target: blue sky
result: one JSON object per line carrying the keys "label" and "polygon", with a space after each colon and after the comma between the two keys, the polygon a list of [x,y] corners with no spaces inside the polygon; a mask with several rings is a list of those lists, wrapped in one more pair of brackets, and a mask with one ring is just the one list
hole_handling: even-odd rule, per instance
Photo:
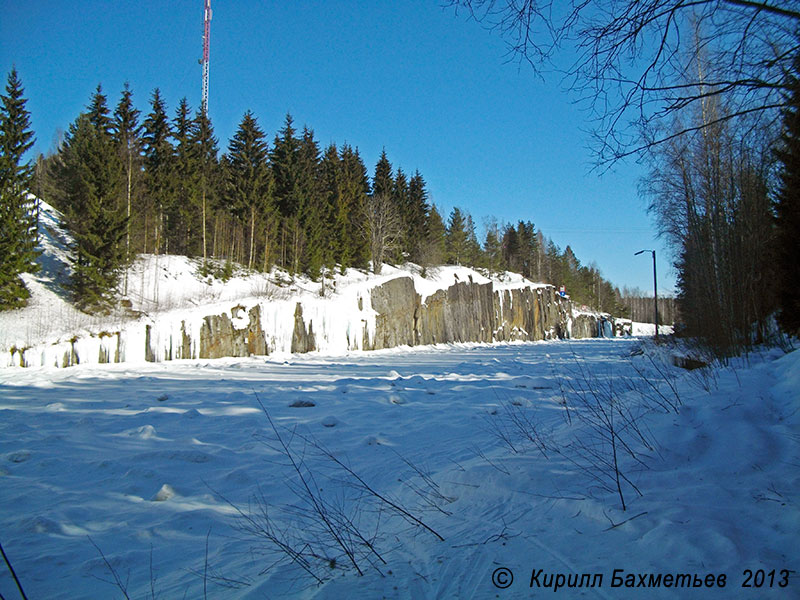
{"label": "blue sky", "polygon": [[[632,256],[642,248],[658,250],[659,292],[674,289],[674,275],[636,186],[644,171],[631,160],[604,174],[590,173],[593,158],[588,146],[589,118],[555,77],[542,80],[507,57],[504,41],[475,22],[440,7],[437,0],[392,2],[212,0],[210,114],[223,150],[246,110],[252,110],[271,141],[289,111],[297,124],[311,127],[322,145],[346,142],[358,148],[371,171],[383,147],[393,165],[411,173],[418,168],[428,183],[431,198],[446,216],[455,205],[469,211],[479,226],[490,215],[501,221],[530,220],[563,249],[569,243],[583,264],[594,262],[614,284],[652,290],[652,266],[649,256]],[[37,140],[34,151],[46,153],[87,103],[97,84],[101,83],[113,109],[125,81],[130,82],[137,106],[145,114],[152,89],[160,87],[171,114],[184,95],[194,109],[200,103],[203,0],[3,1],[0,25],[0,65],[4,78],[14,64],[23,82]]]}

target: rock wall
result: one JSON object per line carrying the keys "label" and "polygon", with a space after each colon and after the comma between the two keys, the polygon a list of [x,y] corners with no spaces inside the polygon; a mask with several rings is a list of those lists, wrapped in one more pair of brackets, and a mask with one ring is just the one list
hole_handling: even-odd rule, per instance
{"label": "rock wall", "polygon": [[[182,322],[181,333],[181,354],[175,358],[210,358],[237,357],[253,355],[264,355],[268,353],[265,334],[261,326],[261,305],[256,305],[247,311],[246,307],[239,305],[232,308],[232,319],[226,313],[204,317],[200,332],[199,351],[196,356],[193,351],[191,337],[186,332],[186,325]],[[234,321],[243,321],[246,315],[246,325],[242,328],[236,328]],[[302,325],[302,311],[298,303],[299,318]],[[300,351],[311,349],[304,345]]]}
{"label": "rock wall", "polygon": [[493,342],[495,315],[492,284],[481,284],[458,282],[444,290],[440,290],[426,299],[425,303],[417,307],[416,338],[418,344],[429,344],[453,342]]}
{"label": "rock wall", "polygon": [[596,316],[580,314],[578,327],[572,322],[570,301],[554,293],[552,286],[494,290],[492,283],[458,282],[429,296],[422,302],[410,277],[400,277],[374,288],[371,293],[372,307],[377,314],[374,339],[364,349],[379,349],[399,346],[456,342],[531,341],[569,337],[596,337],[598,333]]}
{"label": "rock wall", "polygon": [[364,340],[365,349],[382,349],[406,345],[411,346],[427,342],[420,342],[419,331],[419,317],[421,300],[410,277],[400,277],[391,280],[371,290],[371,306],[375,313],[375,333],[372,340]]}
{"label": "rock wall", "polygon": [[598,318],[590,314],[582,313],[574,316],[572,320],[570,337],[577,338],[597,337],[600,336]]}
{"label": "rock wall", "polygon": [[6,356],[7,366],[70,366],[76,364],[251,356],[282,352],[303,353],[318,350],[330,353],[453,342],[531,341],[569,337],[595,337],[599,335],[598,317],[588,313],[573,313],[570,301],[556,294],[552,286],[495,289],[492,283],[457,282],[422,299],[411,277],[396,277],[357,295],[333,300],[310,298],[287,301],[254,300],[250,305],[239,304],[219,313],[200,317],[197,313],[170,318],[162,316],[148,322],[137,322],[118,331],[77,336],[70,341],[30,348],[11,348]]}
{"label": "rock wall", "polygon": [[496,291],[496,307],[497,321],[494,338],[499,341],[534,341],[548,339],[564,338],[568,335],[571,310],[570,301],[556,294],[554,288],[549,286],[541,288],[518,288]]}

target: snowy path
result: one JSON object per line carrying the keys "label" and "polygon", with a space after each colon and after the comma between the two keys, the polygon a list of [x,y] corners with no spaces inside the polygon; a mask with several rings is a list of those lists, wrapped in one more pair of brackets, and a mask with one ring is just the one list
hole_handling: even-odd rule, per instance
{"label": "snowy path", "polygon": [[[628,357],[637,340],[615,339],[367,353],[338,358],[292,356],[286,363],[241,359],[0,372],[0,539],[31,598],[123,597],[92,540],[136,598],[202,598],[208,535],[208,598],[528,598],[553,590],[529,589],[532,569],[548,574],[603,574],[602,586],[559,590],[568,597],[613,598],[662,597],[800,597],[800,580],[791,573],[786,587],[778,587],[781,569],[798,569],[800,461],[799,420],[800,360],[792,355],[760,359],[752,368],[722,371],[711,395],[681,372],[675,382],[684,404],[678,413],[652,413],[641,418],[658,446],[645,456],[646,469],[625,466],[644,496],[629,491],[627,512],[621,512],[616,496],[600,489],[559,453],[542,454],[516,439],[516,454],[496,436],[509,414],[525,414],[537,421],[552,447],[563,447],[571,435],[560,400],[581,382],[577,368],[591,370],[600,381],[636,382],[631,364],[647,367],[642,357]],[[236,511],[223,497],[244,511],[257,492],[277,511],[294,501],[287,485],[288,475],[256,395],[286,436],[292,428],[328,449],[379,492],[390,495],[441,534],[445,541],[390,515],[363,514],[362,527],[378,532],[376,543],[388,564],[361,577],[336,568],[325,585],[317,586],[297,568],[278,566],[260,576],[270,559],[257,553],[263,542],[234,529]],[[613,569],[639,573],[727,574],[727,587],[695,590],[611,588]],[[313,468],[326,497],[347,498],[353,495],[341,484],[343,474],[294,437],[292,446]],[[744,569],[777,570],[772,590],[741,588]],[[508,590],[493,587],[491,574],[502,566],[516,577]],[[15,598],[11,577],[0,568],[0,594]],[[413,490],[440,493],[431,507]],[[431,488],[408,463],[430,476]]]}

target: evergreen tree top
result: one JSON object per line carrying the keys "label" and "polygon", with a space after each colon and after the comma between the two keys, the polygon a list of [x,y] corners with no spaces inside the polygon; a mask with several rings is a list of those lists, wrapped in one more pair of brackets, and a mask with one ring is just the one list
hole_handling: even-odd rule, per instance
{"label": "evergreen tree top", "polygon": [[87,114],[90,121],[98,131],[110,135],[113,133],[112,123],[109,110],[107,104],[107,99],[105,95],[102,91],[102,85],[98,84],[96,89],[87,108]]}
{"label": "evergreen tree top", "polygon": [[307,159],[311,160],[318,161],[320,152],[318,143],[315,138],[313,129],[304,126],[302,138],[301,147],[306,156]]}
{"label": "evergreen tree top", "polygon": [[287,113],[284,126],[275,136],[273,144],[273,153],[281,160],[290,160],[299,147],[299,141],[295,135],[296,131],[293,126],[293,120],[290,114]]}
{"label": "evergreen tree top", "polygon": [[270,173],[267,161],[268,156],[265,136],[252,112],[246,111],[234,135],[229,142],[228,151],[224,159],[226,178],[225,196],[228,210],[241,219],[248,214],[253,215],[255,211],[262,211],[267,209],[270,184]]}
{"label": "evergreen tree top", "polygon": [[464,215],[460,208],[454,207],[451,212],[449,218],[449,228],[452,230],[463,230],[465,226],[465,220]]}
{"label": "evergreen tree top", "polygon": [[284,122],[284,126],[280,129],[278,134],[276,134],[276,139],[279,134],[281,138],[285,141],[295,139],[296,130],[293,125],[293,118],[291,114],[287,113]]}
{"label": "evergreen tree top", "polygon": [[339,158],[339,150],[335,143],[330,143],[325,149],[323,153],[323,158],[332,161],[338,162]]}
{"label": "evergreen tree top", "polygon": [[151,132],[155,130],[157,125],[158,126],[166,125],[167,130],[169,129],[168,120],[166,112],[166,106],[160,92],[159,88],[155,88],[151,96],[150,104],[151,110],[147,116],[144,123],[146,129]]}
{"label": "evergreen tree top", "polygon": [[265,140],[265,136],[252,112],[248,110],[244,115],[238,129],[229,143],[228,158],[233,163],[244,160],[249,161],[259,161],[266,164],[267,158],[267,144]]}
{"label": "evergreen tree top", "polygon": [[408,190],[408,180],[402,168],[398,168],[395,177],[395,181],[394,186],[396,191],[401,194],[405,194]]}
{"label": "evergreen tree top", "polygon": [[145,153],[150,161],[157,160],[155,161],[165,160],[166,156],[172,153],[172,147],[169,139],[172,133],[164,102],[160,95],[160,91],[157,87],[153,93],[151,99],[151,111],[147,116],[143,124],[144,128]]}
{"label": "evergreen tree top", "polygon": [[373,188],[373,195],[390,195],[394,187],[394,181],[392,165],[389,161],[384,148],[376,165],[372,188]]}
{"label": "evergreen tree top", "polygon": [[426,183],[419,171],[416,171],[409,181],[408,186],[411,201],[420,207],[421,212],[426,213],[429,209],[427,204],[428,198],[428,192],[426,188]]}
{"label": "evergreen tree top", "polygon": [[304,201],[310,200],[310,196],[314,194],[316,190],[318,172],[321,164],[321,159],[319,146],[314,136],[314,131],[304,126],[303,135],[300,143],[299,156],[300,178],[298,182],[303,191]]}
{"label": "evergreen tree top", "polygon": [[25,106],[27,101],[24,97],[24,90],[15,68],[12,69],[8,76],[5,95],[0,95],[0,149],[3,156],[21,169],[28,170],[21,163],[23,155],[31,148],[34,142],[34,135],[30,128],[31,124],[30,115]]}
{"label": "evergreen tree top", "polygon": [[369,178],[366,166],[361,157],[357,148],[354,148],[347,144],[344,144],[340,151],[342,170],[344,180],[349,184],[357,187],[359,192],[365,195],[370,193],[370,187]]}
{"label": "evergreen tree top", "polygon": [[430,233],[445,235],[445,228],[443,220],[439,211],[435,204],[432,205],[428,214],[428,229]]}
{"label": "evergreen tree top", "polygon": [[185,143],[188,141],[192,123],[191,109],[185,96],[179,102],[172,124],[173,126],[173,135],[178,143]]}
{"label": "evergreen tree top", "polygon": [[36,249],[36,217],[30,210],[27,193],[30,188],[33,169],[29,164],[22,164],[23,156],[33,143],[33,134],[30,130],[30,115],[25,107],[26,101],[23,97],[23,89],[16,70],[12,69],[8,77],[5,95],[0,95],[0,310],[23,306],[30,294],[18,274],[25,272],[35,272],[40,268],[35,259],[39,253]]}
{"label": "evergreen tree top", "polygon": [[132,95],[133,95],[128,82],[125,82],[121,97],[115,109],[112,127],[115,140],[120,144],[125,147],[135,144],[135,142],[140,135],[142,127],[139,123],[140,111],[133,106]]}
{"label": "evergreen tree top", "polygon": [[218,147],[218,141],[214,134],[213,126],[211,121],[206,112],[202,110],[198,110],[191,124],[190,133],[190,140],[191,146],[202,158],[203,164],[209,164],[217,161]]}

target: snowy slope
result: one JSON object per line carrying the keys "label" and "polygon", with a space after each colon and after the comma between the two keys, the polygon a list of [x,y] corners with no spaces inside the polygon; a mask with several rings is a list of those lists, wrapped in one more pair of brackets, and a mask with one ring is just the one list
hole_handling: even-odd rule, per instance
{"label": "snowy slope", "polygon": [[43,252],[37,260],[42,269],[36,274],[22,274],[23,278],[32,295],[26,308],[10,311],[0,311],[0,348],[5,349],[14,346],[24,346],[48,340],[70,337],[83,329],[99,327],[104,319],[94,318],[75,309],[69,301],[66,289],[71,272],[69,246],[72,242],[71,235],[62,227],[60,213],[45,203],[41,201],[39,229],[40,238],[39,249]]}
{"label": "snowy slope", "polygon": [[[385,351],[334,358],[295,354],[283,360],[243,359],[0,371],[0,539],[30,598],[121,598],[112,569],[133,598],[203,598],[244,598],[527,598],[551,594],[555,576],[603,575],[599,586],[559,589],[558,597],[633,598],[795,598],[800,595],[796,543],[800,527],[800,354],[767,353],[714,372],[682,372],[659,361],[660,348],[632,354],[638,340],[614,339]],[[652,447],[622,469],[643,495],[626,488],[627,511],[621,511],[619,498],[581,468],[580,455],[568,451],[580,431],[575,410],[582,381],[598,391],[613,383],[619,400],[634,408],[651,401],[635,418]],[[298,527],[304,505],[292,491],[299,484],[258,404],[259,398],[307,473],[313,473],[322,498],[346,509],[386,562],[361,563],[365,576],[359,577],[341,553],[323,543],[320,528]],[[321,584],[259,537],[245,531],[238,511],[254,518],[265,505],[282,536],[300,550],[304,539],[321,550],[313,565]],[[614,569],[640,574],[726,575],[726,589],[612,588]],[[406,508],[444,538],[444,542],[352,488],[353,480],[296,434],[325,447],[379,493]],[[545,452],[514,433],[512,416],[524,417],[547,443]],[[747,570],[763,570],[760,588],[743,588]],[[15,598],[10,575],[0,568],[0,594]],[[508,582],[507,568],[515,577],[509,589],[497,589],[491,581]],[[763,575],[774,570],[769,589]],[[573,422],[565,419],[565,398]]]}

